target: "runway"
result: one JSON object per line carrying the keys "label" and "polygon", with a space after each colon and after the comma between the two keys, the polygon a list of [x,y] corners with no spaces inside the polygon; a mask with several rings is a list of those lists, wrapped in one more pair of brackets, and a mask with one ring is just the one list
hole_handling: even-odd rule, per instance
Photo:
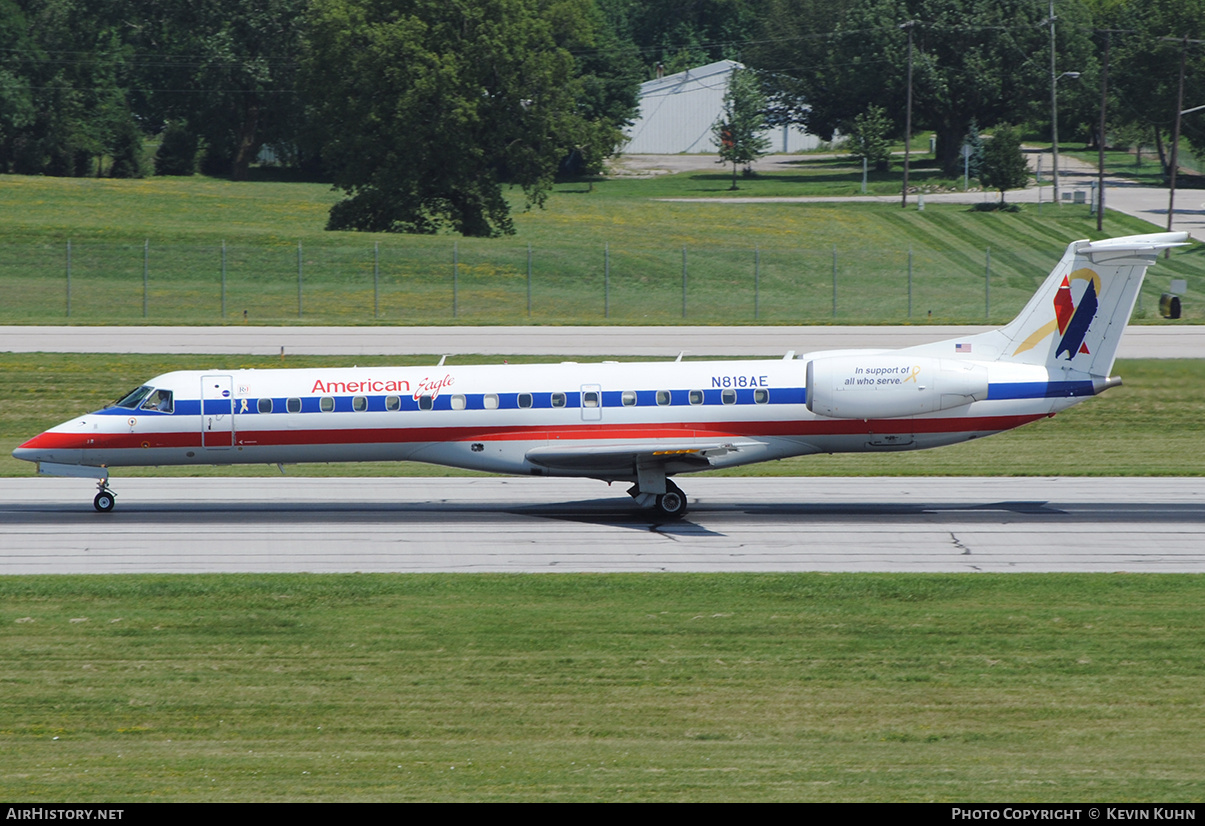
{"label": "runway", "polygon": [[692,510],[679,522],[660,523],[636,508],[620,487],[587,480],[483,478],[284,478],[114,479],[118,508],[107,516],[92,511],[92,485],[86,479],[0,479],[0,574],[264,572],[474,572],[841,571],[946,572],[1205,572],[1205,478],[680,478]]}

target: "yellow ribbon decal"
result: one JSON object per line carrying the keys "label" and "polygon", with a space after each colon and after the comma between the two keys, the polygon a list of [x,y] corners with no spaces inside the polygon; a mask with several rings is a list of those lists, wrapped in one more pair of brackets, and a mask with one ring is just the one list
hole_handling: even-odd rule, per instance
{"label": "yellow ribbon decal", "polygon": [[921,370],[921,367],[918,365],[912,368],[911,372],[904,380],[905,382],[909,381],[913,381],[915,383],[917,376]]}
{"label": "yellow ribbon decal", "polygon": [[1053,333],[1057,330],[1057,320],[1052,320],[1041,327],[1024,340],[1016,349],[1013,353],[1013,356],[1034,348],[1044,339]]}

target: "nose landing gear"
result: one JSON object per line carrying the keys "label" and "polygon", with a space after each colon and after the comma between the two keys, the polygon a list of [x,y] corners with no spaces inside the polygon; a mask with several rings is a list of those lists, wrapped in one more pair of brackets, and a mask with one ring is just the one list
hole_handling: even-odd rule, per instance
{"label": "nose landing gear", "polygon": [[98,512],[105,513],[111,512],[115,505],[115,495],[107,486],[107,480],[102,479],[98,483],[98,492],[93,500],[94,507]]}

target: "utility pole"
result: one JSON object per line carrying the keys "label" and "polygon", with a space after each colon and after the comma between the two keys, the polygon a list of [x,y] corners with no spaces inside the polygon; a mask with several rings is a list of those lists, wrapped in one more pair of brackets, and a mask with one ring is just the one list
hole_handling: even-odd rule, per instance
{"label": "utility pole", "polygon": [[[1184,109],[1183,102],[1187,55],[1187,46],[1191,43],[1195,45],[1205,44],[1205,40],[1191,39],[1185,35],[1180,38],[1161,38],[1166,41],[1180,42],[1182,51],[1180,68],[1176,114],[1173,127],[1169,177],[1169,204],[1167,214],[1167,230],[1171,231],[1174,218],[1174,200],[1177,177],[1178,163],[1178,146],[1180,137],[1181,121],[1182,115],[1205,109],[1205,105]],[[1165,252],[1165,257],[1170,257],[1170,248]]]}
{"label": "utility pole", "polygon": [[1182,54],[1180,70],[1176,114],[1173,129],[1170,161],[1169,200],[1167,215],[1167,231],[1171,231],[1173,226],[1174,202],[1178,162],[1178,152],[1183,104],[1188,38],[1186,34],[1182,41]]}
{"label": "utility pole", "polygon": [[1099,133],[1098,137],[1099,151],[1098,157],[1097,220],[1097,232],[1102,231],[1103,217],[1105,206],[1105,138],[1108,76],[1111,42],[1111,31],[1105,31],[1105,46],[1102,77]]}
{"label": "utility pole", "polygon": [[908,59],[906,105],[905,149],[904,168],[901,207],[906,207],[909,182],[910,158],[910,146],[912,111],[913,61],[913,31],[916,21],[910,20],[900,26],[908,31]]}
{"label": "utility pole", "polygon": [[1058,148],[1057,85],[1058,77],[1056,73],[1056,46],[1054,0],[1049,0],[1050,53],[1051,101],[1052,125],[1052,167],[1053,197],[1056,207],[1061,206],[1059,187]]}

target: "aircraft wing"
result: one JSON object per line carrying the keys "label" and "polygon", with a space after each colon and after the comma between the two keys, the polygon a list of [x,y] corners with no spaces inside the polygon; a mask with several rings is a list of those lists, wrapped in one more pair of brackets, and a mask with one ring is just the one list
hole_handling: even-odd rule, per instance
{"label": "aircraft wing", "polygon": [[634,474],[639,467],[662,466],[669,473],[674,473],[705,469],[711,466],[711,459],[734,452],[762,450],[765,445],[754,441],[718,441],[680,442],[676,441],[665,445],[635,444],[614,444],[591,446],[565,447],[550,446],[535,448],[526,453],[527,460],[536,465],[550,469],[595,474],[616,474],[622,476]]}

